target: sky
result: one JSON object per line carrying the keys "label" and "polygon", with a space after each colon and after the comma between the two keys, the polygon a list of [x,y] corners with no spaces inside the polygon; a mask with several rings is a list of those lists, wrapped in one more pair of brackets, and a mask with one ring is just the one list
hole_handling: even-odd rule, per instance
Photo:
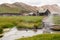
{"label": "sky", "polygon": [[21,2],[31,5],[37,6],[46,5],[57,4],[60,6],[60,0],[0,0],[0,4],[5,3],[12,3],[17,2]]}

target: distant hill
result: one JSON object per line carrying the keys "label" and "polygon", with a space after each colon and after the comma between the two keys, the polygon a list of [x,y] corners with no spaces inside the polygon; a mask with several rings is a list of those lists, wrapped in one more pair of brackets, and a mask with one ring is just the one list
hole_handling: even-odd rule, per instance
{"label": "distant hill", "polygon": [[6,3],[4,3],[0,5],[0,13],[23,13],[36,12],[38,8],[39,7],[33,6],[31,6],[27,4],[21,2],[17,2],[12,4]]}
{"label": "distant hill", "polygon": [[54,4],[52,5],[45,5],[38,8],[42,9],[40,8],[47,9],[52,13],[53,12],[59,12],[60,14],[60,7],[58,5]]}
{"label": "distant hill", "polygon": [[13,4],[3,3],[5,4],[1,4],[0,7],[0,13],[16,13],[20,11],[16,6],[12,5]]}
{"label": "distant hill", "polygon": [[0,13],[26,13],[33,12],[37,12],[37,10],[42,9],[40,8],[47,9],[51,12],[60,12],[60,7],[59,6],[55,4],[51,5],[44,5],[39,7],[33,6],[20,2],[16,2],[12,4],[6,3],[4,3],[0,5]]}

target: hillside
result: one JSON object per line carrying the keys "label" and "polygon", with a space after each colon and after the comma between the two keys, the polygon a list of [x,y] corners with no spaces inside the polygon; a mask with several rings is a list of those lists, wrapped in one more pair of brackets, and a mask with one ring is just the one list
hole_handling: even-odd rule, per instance
{"label": "hillside", "polygon": [[33,12],[37,12],[37,10],[42,8],[47,9],[51,12],[60,12],[60,7],[59,6],[55,4],[51,5],[44,5],[39,7],[33,6],[20,2],[16,2],[12,4],[6,3],[4,3],[0,5],[0,13],[26,13]]}
{"label": "hillside", "polygon": [[5,3],[1,4],[0,7],[0,13],[25,13],[32,12],[36,12],[37,8],[38,7],[28,5],[24,3],[21,3],[17,2],[12,4]]}
{"label": "hillside", "polygon": [[15,8],[16,7],[11,7],[9,3],[9,5],[5,4],[1,4],[3,5],[0,5],[0,13],[16,13],[20,11],[17,7]]}
{"label": "hillside", "polygon": [[60,12],[60,7],[58,5],[54,4],[52,5],[45,5],[38,8],[42,8],[47,9],[52,13],[53,12]]}
{"label": "hillside", "polygon": [[18,8],[22,8],[22,9],[27,11],[36,12],[37,8],[38,7],[27,5],[25,3],[19,2],[21,3],[17,2],[12,4],[18,7]]}

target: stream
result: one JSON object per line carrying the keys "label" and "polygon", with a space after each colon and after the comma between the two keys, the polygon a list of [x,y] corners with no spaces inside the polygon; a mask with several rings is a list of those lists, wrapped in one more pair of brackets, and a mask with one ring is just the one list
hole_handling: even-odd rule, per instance
{"label": "stream", "polygon": [[37,32],[35,32],[32,30],[27,30],[29,31],[23,30],[17,30],[17,28],[15,27],[13,28],[9,31],[10,32],[5,33],[3,37],[2,36],[1,40],[13,40],[24,37],[32,37],[33,35],[42,34],[43,33],[42,29],[37,29]]}
{"label": "stream", "polygon": [[44,27],[41,29],[37,29],[37,32],[35,32],[32,30],[27,30],[29,31],[23,30],[17,30],[17,28],[16,27],[12,28],[9,32],[4,33],[4,35],[0,40],[13,40],[24,37],[31,37],[38,34],[49,33],[53,33],[51,29],[50,31],[50,28],[53,24],[53,19],[52,21],[53,16],[52,15],[48,15],[50,16],[44,18],[43,21]]}

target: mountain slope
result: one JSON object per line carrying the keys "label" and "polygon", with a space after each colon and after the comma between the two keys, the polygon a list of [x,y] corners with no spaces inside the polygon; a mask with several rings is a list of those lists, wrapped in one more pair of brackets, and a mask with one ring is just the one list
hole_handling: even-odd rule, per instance
{"label": "mountain slope", "polygon": [[60,12],[60,7],[58,5],[54,4],[52,5],[46,5],[39,7],[42,8],[47,9],[51,12]]}
{"label": "mountain slope", "polygon": [[12,4],[14,5],[27,11],[35,12],[37,9],[37,7],[28,5],[21,2],[20,3],[18,2]]}
{"label": "mountain slope", "polygon": [[18,2],[11,4],[5,3],[0,5],[0,13],[25,13],[32,12],[36,12],[37,8],[38,7],[28,5],[24,3]]}
{"label": "mountain slope", "polygon": [[17,13],[22,10],[19,9],[15,6],[11,4],[5,3],[3,4],[1,4],[0,7],[0,13]]}
{"label": "mountain slope", "polygon": [[29,5],[21,2],[16,2],[12,4],[6,3],[0,5],[0,13],[26,13],[33,12],[37,12],[37,10],[43,8],[43,9],[47,9],[51,12],[60,12],[60,7],[57,5],[56,4],[52,5],[45,5],[40,7],[32,6]]}

